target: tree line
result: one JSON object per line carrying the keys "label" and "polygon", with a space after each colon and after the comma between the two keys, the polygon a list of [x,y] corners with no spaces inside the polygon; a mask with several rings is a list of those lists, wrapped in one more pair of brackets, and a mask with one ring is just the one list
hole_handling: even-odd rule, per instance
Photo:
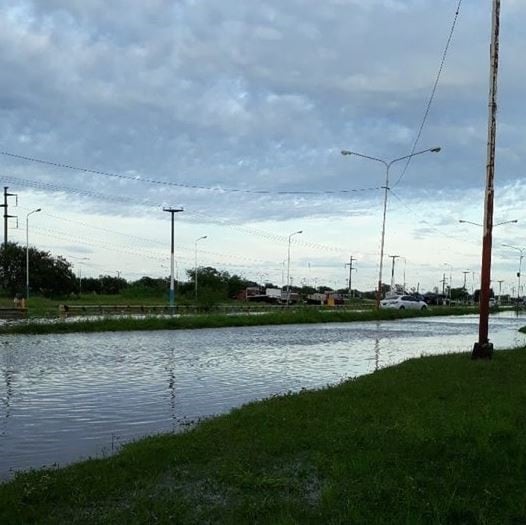
{"label": "tree line", "polygon": [[[84,277],[80,280],[73,271],[73,264],[62,256],[54,256],[50,252],[30,247],[28,252],[30,273],[30,293],[50,297],[62,297],[74,294],[99,294],[110,295],[125,294],[131,296],[158,296],[168,292],[169,277],[155,278],[146,276],[134,281],[128,281],[121,277],[100,274],[99,277]],[[199,297],[204,302],[218,301],[234,297],[249,286],[253,286],[257,284],[236,274],[218,270],[212,267],[199,267],[197,271]],[[26,248],[16,243],[9,243],[0,247],[0,285],[4,293],[10,296],[25,295],[26,289]],[[186,280],[176,283],[178,296],[193,299],[195,288],[195,271],[186,270]]]}

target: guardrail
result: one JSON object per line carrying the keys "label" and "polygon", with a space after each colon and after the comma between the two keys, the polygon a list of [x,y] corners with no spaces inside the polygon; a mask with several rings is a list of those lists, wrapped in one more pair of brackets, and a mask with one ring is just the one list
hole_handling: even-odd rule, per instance
{"label": "guardrail", "polygon": [[[272,305],[252,304],[251,303],[239,305],[209,305],[205,306],[189,305],[177,305],[172,307],[167,305],[79,305],[63,304],[59,305],[59,313],[60,317],[81,316],[112,315],[185,315],[218,313],[223,314],[248,313],[258,313],[299,310],[322,310],[326,311],[349,310],[357,310],[356,306],[342,305],[331,306],[321,305]],[[362,305],[358,309],[371,309],[370,305]]]}
{"label": "guardrail", "polygon": [[0,319],[5,320],[12,320],[23,319],[27,318],[27,308],[18,308],[10,307],[6,308],[0,308]]}

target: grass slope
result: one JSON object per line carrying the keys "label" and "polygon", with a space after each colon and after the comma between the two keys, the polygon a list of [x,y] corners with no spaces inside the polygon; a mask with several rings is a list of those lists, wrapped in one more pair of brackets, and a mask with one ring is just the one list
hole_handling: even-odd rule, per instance
{"label": "grass slope", "polygon": [[130,317],[122,318],[104,318],[97,320],[88,320],[46,323],[30,321],[18,324],[9,324],[0,326],[0,334],[34,334],[117,331],[158,330],[191,329],[288,324],[297,324],[386,320],[400,319],[414,317],[453,315],[460,315],[477,312],[474,308],[452,308],[446,307],[429,309],[424,311],[406,310],[389,310],[345,311],[341,310],[327,311],[319,311],[310,309],[273,312],[256,315],[241,314],[237,315],[213,314],[189,315],[178,317],[150,317],[139,319]]}
{"label": "grass slope", "polygon": [[247,405],[225,416],[212,419],[183,434],[154,437],[126,446],[121,453],[108,459],[87,461],[62,470],[27,473],[0,487],[0,524],[58,523],[128,524],[143,523],[260,523],[264,524],[375,523],[526,523],[526,352],[518,350],[497,352],[493,361],[471,361],[467,355],[450,355],[413,360],[329,389],[285,396]]}

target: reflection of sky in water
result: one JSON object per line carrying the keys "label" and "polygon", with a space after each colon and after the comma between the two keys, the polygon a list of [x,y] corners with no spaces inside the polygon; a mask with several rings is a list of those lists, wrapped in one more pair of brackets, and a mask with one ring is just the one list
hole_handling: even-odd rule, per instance
{"label": "reflection of sky in water", "polygon": [[[451,318],[423,318],[403,321],[234,328],[210,330],[28,336],[1,336],[0,341],[0,477],[7,477],[9,468],[24,468],[57,462],[63,464],[80,458],[110,453],[119,443],[151,433],[176,429],[182,424],[197,417],[220,413],[248,401],[291,390],[321,387],[414,357],[437,353],[470,351],[478,333],[478,318],[473,316]],[[511,312],[492,317],[489,335],[498,349],[526,345],[526,336],[516,332],[526,321]]]}

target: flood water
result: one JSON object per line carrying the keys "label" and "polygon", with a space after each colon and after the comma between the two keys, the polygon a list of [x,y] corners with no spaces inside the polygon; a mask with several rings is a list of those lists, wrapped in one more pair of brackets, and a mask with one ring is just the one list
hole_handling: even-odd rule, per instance
{"label": "flood water", "polygon": [[[225,412],[246,402],[285,392],[328,385],[415,357],[440,353],[470,351],[478,333],[478,318],[473,316],[411,319],[381,322],[278,326],[175,331],[29,336],[16,335],[0,337],[0,479],[8,479],[15,470],[65,464],[88,457],[101,457],[114,451],[123,443],[149,434],[177,430],[196,418]],[[490,324],[490,338],[498,349],[526,345],[526,336],[516,330],[526,324],[526,317],[510,312],[492,316]]]}

